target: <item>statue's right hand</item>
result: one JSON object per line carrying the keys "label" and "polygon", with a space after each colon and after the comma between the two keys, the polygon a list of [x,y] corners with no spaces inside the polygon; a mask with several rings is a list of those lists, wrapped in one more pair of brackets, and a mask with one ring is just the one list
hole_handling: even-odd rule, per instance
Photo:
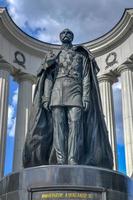
{"label": "statue's right hand", "polygon": [[47,101],[43,103],[43,107],[47,110],[49,110],[49,102]]}

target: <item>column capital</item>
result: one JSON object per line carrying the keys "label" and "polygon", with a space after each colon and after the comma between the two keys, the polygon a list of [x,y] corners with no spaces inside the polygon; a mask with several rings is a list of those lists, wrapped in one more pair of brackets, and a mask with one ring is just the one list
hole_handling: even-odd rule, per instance
{"label": "column capital", "polygon": [[133,71],[133,63],[128,63],[120,65],[117,69],[117,71],[119,75],[123,72],[129,70]]}
{"label": "column capital", "polygon": [[12,72],[12,66],[8,63],[0,60],[0,70],[7,71],[10,73]]}
{"label": "column capital", "polygon": [[14,80],[20,83],[20,82],[27,81],[31,82],[32,84],[36,83],[36,77],[34,75],[22,72],[20,71],[22,70],[15,70],[13,74],[14,78]]}
{"label": "column capital", "polygon": [[98,78],[98,82],[100,83],[104,81],[110,82],[112,84],[115,82],[117,82],[117,78],[115,73],[111,72],[107,74],[105,74],[99,75]]}

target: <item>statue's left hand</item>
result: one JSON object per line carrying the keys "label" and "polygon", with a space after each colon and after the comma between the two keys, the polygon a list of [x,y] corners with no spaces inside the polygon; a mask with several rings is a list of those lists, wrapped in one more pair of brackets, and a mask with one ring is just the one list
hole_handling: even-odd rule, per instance
{"label": "statue's left hand", "polygon": [[89,102],[87,101],[83,101],[83,110],[86,111],[89,109]]}
{"label": "statue's left hand", "polygon": [[46,62],[49,68],[50,65],[51,67],[51,65],[56,63],[56,60],[57,56],[52,52],[54,51],[50,51],[48,55],[47,53],[46,60]]}

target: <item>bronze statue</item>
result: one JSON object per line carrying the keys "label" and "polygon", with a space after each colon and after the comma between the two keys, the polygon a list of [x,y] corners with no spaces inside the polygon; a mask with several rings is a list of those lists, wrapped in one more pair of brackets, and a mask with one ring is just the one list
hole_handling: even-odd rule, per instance
{"label": "bronze statue", "polygon": [[80,164],[103,167],[109,168],[113,168],[113,161],[111,148],[109,143],[107,130],[104,119],[102,108],[98,84],[96,75],[99,69],[95,60],[92,54],[82,46],[73,46],[72,43],[74,35],[69,29],[65,29],[60,34],[60,39],[62,43],[61,50],[56,54],[52,52],[47,56],[37,76],[38,78],[31,114],[29,121],[29,126],[26,140],[23,153],[23,161],[24,167],[28,167],[46,164],[50,164],[55,163],[63,165],[64,164],[68,164],[75,165]]}

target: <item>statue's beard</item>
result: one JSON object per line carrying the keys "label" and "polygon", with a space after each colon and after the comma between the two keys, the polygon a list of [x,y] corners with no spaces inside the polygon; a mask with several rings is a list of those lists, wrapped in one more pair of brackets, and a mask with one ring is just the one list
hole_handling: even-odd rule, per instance
{"label": "statue's beard", "polygon": [[65,36],[61,38],[61,41],[64,43],[71,43],[72,42],[72,38],[68,36]]}

